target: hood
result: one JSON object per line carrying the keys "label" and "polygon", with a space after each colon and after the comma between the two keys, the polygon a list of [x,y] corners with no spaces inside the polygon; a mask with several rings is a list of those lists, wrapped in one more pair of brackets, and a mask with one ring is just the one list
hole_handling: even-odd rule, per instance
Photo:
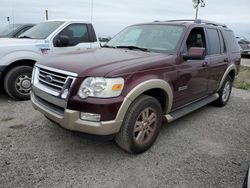
{"label": "hood", "polygon": [[0,47],[13,47],[20,46],[31,45],[35,45],[41,43],[45,44],[45,40],[30,39],[16,38],[0,38]]}
{"label": "hood", "polygon": [[164,54],[149,52],[145,52],[134,50],[119,49],[101,48],[97,49],[93,49],[82,53],[73,53],[65,55],[50,57],[45,58],[37,63],[38,64],[50,67],[75,73],[77,73],[79,77],[92,76],[106,76],[108,73],[111,77],[115,75],[124,74],[131,72],[131,70],[136,71],[135,67],[139,68],[140,71],[143,68],[148,68],[147,64],[155,66],[153,62],[159,61],[163,59],[168,57],[168,55]]}

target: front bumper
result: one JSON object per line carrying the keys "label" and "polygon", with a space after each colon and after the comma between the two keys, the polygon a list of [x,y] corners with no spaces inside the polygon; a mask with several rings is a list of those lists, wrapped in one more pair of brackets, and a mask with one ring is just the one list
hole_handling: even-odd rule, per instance
{"label": "front bumper", "polygon": [[70,109],[65,109],[63,114],[61,115],[57,113],[56,113],[49,109],[44,105],[38,101],[34,95],[35,94],[31,94],[31,99],[33,107],[40,112],[53,121],[57,123],[63,127],[70,130],[82,132],[91,134],[100,135],[110,135],[119,132],[122,122],[123,121],[114,121],[116,120],[108,121],[95,122],[89,121],[85,121],[80,119],[80,113],[79,111],[69,110]]}

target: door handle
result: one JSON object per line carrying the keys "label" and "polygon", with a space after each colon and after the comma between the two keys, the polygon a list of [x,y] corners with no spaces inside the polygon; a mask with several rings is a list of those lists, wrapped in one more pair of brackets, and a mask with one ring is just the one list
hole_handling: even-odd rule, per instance
{"label": "door handle", "polygon": [[229,62],[228,58],[226,58],[225,57],[224,62]]}
{"label": "door handle", "polygon": [[206,61],[202,63],[202,67],[207,67],[208,66],[208,62]]}

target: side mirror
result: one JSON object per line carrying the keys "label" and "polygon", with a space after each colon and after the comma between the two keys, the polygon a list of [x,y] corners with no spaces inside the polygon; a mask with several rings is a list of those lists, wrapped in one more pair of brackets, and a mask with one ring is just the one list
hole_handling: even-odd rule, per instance
{"label": "side mirror", "polygon": [[205,54],[206,50],[205,48],[197,47],[191,47],[188,52],[188,55],[183,55],[183,58],[186,60],[203,60],[205,58]]}
{"label": "side mirror", "polygon": [[57,40],[56,41],[56,47],[67,47],[69,44],[69,37],[65,35],[59,35]]}

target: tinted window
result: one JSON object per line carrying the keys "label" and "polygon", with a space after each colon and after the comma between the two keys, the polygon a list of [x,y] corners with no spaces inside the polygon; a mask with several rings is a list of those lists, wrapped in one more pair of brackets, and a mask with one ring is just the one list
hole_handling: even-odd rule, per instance
{"label": "tinted window", "polygon": [[221,50],[221,54],[225,53],[226,52],[226,48],[224,39],[222,35],[221,31],[219,31],[220,42]]}
{"label": "tinted window", "polygon": [[148,49],[149,51],[160,52],[175,53],[177,46],[178,43],[181,38],[182,34],[184,30],[184,27],[180,26],[168,25],[158,25],[154,24],[150,25],[137,25],[128,27],[122,31],[106,44],[109,46],[115,46],[113,47],[125,46],[134,46]]}
{"label": "tinted window", "polygon": [[210,55],[216,54],[220,54],[221,53],[220,46],[220,41],[218,33],[219,32],[215,29],[207,29],[208,41],[209,46],[208,53]]}
{"label": "tinted window", "polygon": [[74,46],[80,43],[86,42],[90,42],[90,39],[88,31],[87,26],[86,24],[71,24],[61,31],[58,36],[63,35],[68,37],[69,41],[68,47],[69,46]]}
{"label": "tinted window", "polygon": [[228,43],[229,47],[233,53],[236,52],[236,53],[240,52],[239,46],[232,31],[226,30],[225,33]]}
{"label": "tinted window", "polygon": [[43,22],[38,24],[22,34],[21,36],[20,34],[20,38],[26,38],[41,39],[45,39],[60,26],[65,22],[59,21],[52,21],[50,22]]}
{"label": "tinted window", "polygon": [[193,29],[192,29],[188,36],[187,41],[186,39],[186,44],[183,52],[185,53],[189,53],[188,52],[191,47],[197,47],[206,48],[206,43],[205,39],[204,30],[203,28],[195,28]]}

